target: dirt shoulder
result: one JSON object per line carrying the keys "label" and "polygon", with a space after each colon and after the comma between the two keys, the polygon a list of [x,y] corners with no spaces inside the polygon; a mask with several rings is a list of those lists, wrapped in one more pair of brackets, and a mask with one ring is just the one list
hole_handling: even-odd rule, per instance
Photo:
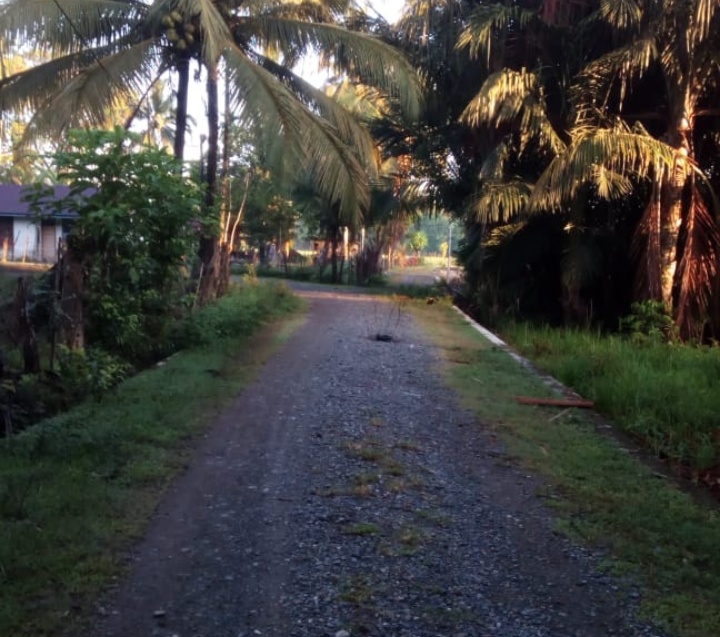
{"label": "dirt shoulder", "polygon": [[[479,637],[647,637],[661,633],[634,618],[635,592],[597,570],[599,558],[555,533],[553,516],[536,496],[542,482],[508,461],[503,448],[445,388],[437,372],[437,351],[430,345],[401,304],[371,297],[308,290],[309,318],[200,443],[190,469],[167,494],[145,538],[132,557],[131,573],[101,610],[104,616],[90,634],[100,637],[155,635],[162,637],[318,636]],[[376,341],[376,334],[390,335],[391,341]]]}

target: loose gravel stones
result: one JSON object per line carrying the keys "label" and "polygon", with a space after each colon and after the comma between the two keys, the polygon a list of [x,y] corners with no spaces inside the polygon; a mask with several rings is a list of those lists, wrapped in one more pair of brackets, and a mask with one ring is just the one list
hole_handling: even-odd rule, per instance
{"label": "loose gravel stones", "polygon": [[191,468],[171,489],[133,559],[131,574],[106,606],[112,609],[91,634],[100,636],[219,637],[592,637],[660,637],[660,631],[635,619],[638,591],[600,572],[598,556],[555,533],[553,516],[535,495],[542,482],[510,462],[490,433],[459,405],[437,375],[437,354],[399,304],[370,297],[312,291],[309,320],[214,426],[200,446]]}

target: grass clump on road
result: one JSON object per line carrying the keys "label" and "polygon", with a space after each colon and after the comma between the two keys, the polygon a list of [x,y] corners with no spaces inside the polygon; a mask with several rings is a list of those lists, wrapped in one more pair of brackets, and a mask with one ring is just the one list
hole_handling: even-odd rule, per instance
{"label": "grass clump on road", "polygon": [[507,326],[503,333],[516,348],[567,385],[595,402],[599,411],[611,417],[618,426],[647,445],[657,454],[701,472],[720,464],[720,440],[717,415],[720,411],[720,347],[697,347],[646,339],[642,341],[575,330],[540,328],[517,324]]}
{"label": "grass clump on road", "polygon": [[45,421],[2,443],[0,452],[0,635],[12,637],[76,634],[93,611],[94,595],[105,588],[121,570],[121,555],[142,532],[168,481],[184,467],[191,454],[191,439],[210,424],[223,406],[245,386],[297,321],[258,331],[270,319],[289,315],[299,309],[299,302],[283,287],[248,285],[199,312],[186,336],[189,341],[197,337],[198,346],[174,356],[159,367],[133,377],[98,401],[89,401],[65,413]]}
{"label": "grass clump on road", "polygon": [[548,487],[543,494],[561,513],[559,527],[573,536],[602,547],[608,553],[610,569],[628,574],[643,587],[641,610],[681,637],[704,637],[720,634],[720,519],[716,508],[703,507],[672,482],[656,474],[613,441],[599,433],[588,414],[521,405],[514,399],[519,395],[546,397],[551,394],[542,381],[467,325],[447,304],[428,306],[418,304],[413,312],[445,355],[444,369],[449,384],[456,389],[494,436],[500,436],[513,458],[548,478]]}

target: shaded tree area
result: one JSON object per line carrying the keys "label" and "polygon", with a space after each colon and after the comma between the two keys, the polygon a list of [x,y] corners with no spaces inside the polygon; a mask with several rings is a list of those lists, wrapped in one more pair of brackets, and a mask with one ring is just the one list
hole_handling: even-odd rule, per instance
{"label": "shaded tree area", "polygon": [[162,150],[141,145],[141,137],[119,127],[112,131],[72,131],[52,160],[60,178],[70,182],[64,189],[39,184],[24,192],[38,223],[47,218],[74,216],[72,224],[66,226],[56,265],[31,277],[19,277],[12,302],[0,298],[0,413],[5,426],[1,434],[9,435],[88,398],[102,395],[133,372],[189,345],[195,315],[189,265],[199,240],[194,227],[204,221],[200,187],[180,174],[178,161]]}
{"label": "shaded tree area", "polygon": [[465,267],[469,293],[480,314],[490,321],[518,315],[571,324],[601,324],[613,330],[634,300],[658,300],[686,338],[717,333],[718,239],[715,187],[717,179],[718,72],[711,60],[718,56],[718,3],[709,1],[673,2],[546,1],[522,0],[509,2],[416,0],[408,3],[402,20],[386,36],[401,45],[429,81],[428,109],[418,126],[387,117],[374,128],[387,154],[407,158],[408,174],[425,184],[436,205],[460,218],[468,230],[460,254]]}

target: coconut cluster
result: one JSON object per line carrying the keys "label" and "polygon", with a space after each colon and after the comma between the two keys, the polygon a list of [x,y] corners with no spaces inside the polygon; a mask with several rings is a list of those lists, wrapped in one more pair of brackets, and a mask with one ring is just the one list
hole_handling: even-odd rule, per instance
{"label": "coconut cluster", "polygon": [[161,21],[164,28],[166,37],[178,52],[188,52],[193,50],[198,44],[198,28],[194,22],[190,20],[186,20],[180,12],[174,10],[164,15]]}

